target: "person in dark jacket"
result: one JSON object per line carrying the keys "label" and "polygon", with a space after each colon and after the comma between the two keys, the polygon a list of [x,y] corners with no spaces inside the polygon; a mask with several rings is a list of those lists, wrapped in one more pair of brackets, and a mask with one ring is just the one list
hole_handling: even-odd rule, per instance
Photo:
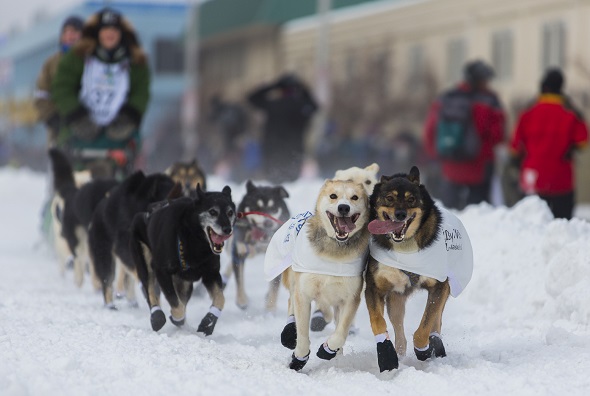
{"label": "person in dark jacket", "polygon": [[582,115],[576,110],[562,91],[564,78],[560,69],[549,69],[541,82],[541,93],[537,101],[520,115],[510,146],[512,155],[520,164],[520,187],[525,195],[536,194],[546,201],[555,217],[572,219],[575,200],[575,180],[573,158],[573,152],[588,144],[588,130]]}
{"label": "person in dark jacket", "polygon": [[90,17],[84,26],[82,38],[60,61],[56,75],[52,84],[52,97],[64,121],[58,136],[58,146],[64,147],[71,152],[73,157],[101,176],[113,176],[117,169],[122,177],[132,170],[134,158],[140,143],[139,127],[149,100],[150,76],[146,54],[142,50],[132,25],[118,12],[109,8],[105,8]]}
{"label": "person in dark jacket", "polygon": [[248,100],[252,105],[266,113],[266,118],[261,139],[263,168],[267,178],[274,183],[297,180],[301,170],[304,154],[304,137],[311,118],[317,109],[317,105],[304,83],[292,74],[285,74],[276,81],[272,83],[264,85],[248,95]]}
{"label": "person in dark jacket", "polygon": [[[440,198],[446,207],[458,209],[462,209],[468,204],[475,204],[484,201],[489,202],[494,165],[494,147],[503,141],[505,133],[505,115],[498,97],[488,86],[489,81],[494,77],[493,69],[484,62],[477,60],[466,64],[464,70],[464,81],[452,89],[469,92],[472,96],[472,118],[481,142],[479,153],[473,160],[458,160],[446,159],[442,160],[442,177],[440,189]],[[440,105],[440,100],[436,100],[430,108],[425,127],[425,144],[428,154],[434,158],[438,158],[435,141]]]}
{"label": "person in dark jacket", "polygon": [[57,137],[60,127],[60,118],[51,96],[51,86],[59,63],[64,54],[80,39],[84,22],[80,17],[74,16],[70,16],[64,20],[60,31],[59,42],[59,50],[48,58],[43,65],[36,82],[36,88],[34,94],[34,103],[38,113],[39,121],[43,122],[47,128],[48,132],[47,140],[48,142],[48,147],[54,147],[57,142]]}

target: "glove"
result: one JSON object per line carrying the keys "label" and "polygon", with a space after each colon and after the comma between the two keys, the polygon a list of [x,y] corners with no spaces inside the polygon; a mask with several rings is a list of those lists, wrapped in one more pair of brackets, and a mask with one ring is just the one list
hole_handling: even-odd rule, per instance
{"label": "glove", "polygon": [[65,121],[73,136],[82,140],[90,141],[96,138],[100,131],[100,127],[92,120],[88,111],[86,108],[81,106],[71,114],[67,116]]}
{"label": "glove", "polygon": [[128,139],[139,126],[141,119],[140,113],[129,105],[124,105],[119,111],[117,115],[110,124],[106,127],[106,134],[109,139],[120,141]]}

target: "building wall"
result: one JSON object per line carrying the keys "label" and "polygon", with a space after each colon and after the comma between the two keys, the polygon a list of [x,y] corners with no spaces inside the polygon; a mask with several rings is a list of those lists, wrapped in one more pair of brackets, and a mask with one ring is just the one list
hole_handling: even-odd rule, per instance
{"label": "building wall", "polygon": [[[499,94],[509,115],[508,130],[510,135],[519,110],[538,93],[539,83],[545,69],[543,64],[544,42],[549,34],[553,36],[555,57],[548,64],[562,67],[566,76],[566,90],[588,116],[590,109],[590,48],[587,44],[590,33],[590,0],[428,0],[400,2],[388,1],[332,12],[330,19],[330,78],[333,85],[350,77],[350,71],[372,57],[381,54],[388,57],[391,74],[387,86],[391,96],[414,95],[413,90],[419,89],[420,78],[433,77],[438,91],[457,83],[461,76],[460,68],[465,61],[479,58],[495,65],[499,74],[492,85]],[[288,23],[281,33],[284,69],[295,69],[312,81],[314,77],[313,63],[317,31],[317,18],[305,18]],[[590,149],[578,156],[578,200],[590,202]],[[408,122],[411,129],[420,133],[422,119]],[[559,34],[564,34],[563,41],[559,41]],[[561,64],[555,64],[561,54]],[[418,72],[417,79],[410,79]],[[432,95],[424,100],[435,99]]]}

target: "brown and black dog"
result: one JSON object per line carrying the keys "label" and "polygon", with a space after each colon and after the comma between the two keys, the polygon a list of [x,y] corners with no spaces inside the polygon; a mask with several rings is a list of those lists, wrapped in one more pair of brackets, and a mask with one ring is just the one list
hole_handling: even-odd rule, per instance
{"label": "brown and black dog", "polygon": [[[411,293],[419,289],[424,289],[428,292],[427,303],[421,322],[413,337],[415,354],[419,360],[447,356],[441,337],[442,315],[449,294],[456,296],[464,289],[471,277],[473,264],[473,254],[468,235],[459,219],[453,214],[436,204],[420,181],[419,169],[413,166],[409,174],[402,173],[382,177],[370,198],[372,220],[369,224],[369,231],[373,234],[370,244],[370,257],[366,274],[366,301],[369,312],[371,326],[377,342],[378,364],[381,371],[398,368],[398,354],[405,355],[407,343],[404,331],[405,304]],[[395,347],[389,339],[384,313],[385,305],[395,332]]]}

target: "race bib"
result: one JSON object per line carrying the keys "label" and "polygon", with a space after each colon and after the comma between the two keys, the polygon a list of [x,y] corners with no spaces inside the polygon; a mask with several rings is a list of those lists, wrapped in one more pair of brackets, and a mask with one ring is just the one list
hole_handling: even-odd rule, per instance
{"label": "race bib", "polygon": [[129,65],[128,61],[111,64],[103,62],[94,57],[90,57],[86,59],[82,80],[82,86],[80,92],[79,99],[89,110],[92,119],[98,126],[105,126],[111,123],[124,103],[126,99],[129,89]]}

